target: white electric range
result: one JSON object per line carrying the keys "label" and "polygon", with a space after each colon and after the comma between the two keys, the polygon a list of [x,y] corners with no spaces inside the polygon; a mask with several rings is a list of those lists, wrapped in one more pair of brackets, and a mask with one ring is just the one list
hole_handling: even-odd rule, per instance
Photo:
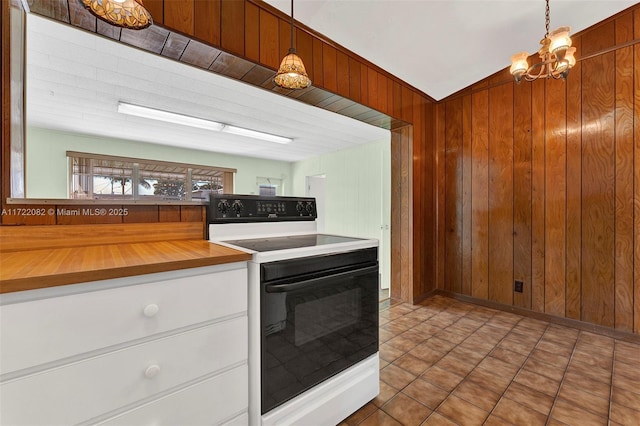
{"label": "white electric range", "polygon": [[251,425],[335,425],[375,397],[379,391],[378,326],[378,240],[316,233],[316,201],[311,198],[211,194],[209,211],[209,241],[250,253],[253,257],[249,264],[249,412]]}

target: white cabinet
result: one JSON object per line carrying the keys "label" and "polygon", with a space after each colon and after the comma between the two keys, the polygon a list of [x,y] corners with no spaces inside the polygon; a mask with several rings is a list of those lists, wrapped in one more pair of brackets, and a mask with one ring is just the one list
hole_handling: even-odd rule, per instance
{"label": "white cabinet", "polygon": [[75,285],[62,288],[2,295],[0,310],[0,424],[16,425],[121,424],[235,424],[246,415],[248,402],[247,359],[247,275],[245,263],[231,264]]}

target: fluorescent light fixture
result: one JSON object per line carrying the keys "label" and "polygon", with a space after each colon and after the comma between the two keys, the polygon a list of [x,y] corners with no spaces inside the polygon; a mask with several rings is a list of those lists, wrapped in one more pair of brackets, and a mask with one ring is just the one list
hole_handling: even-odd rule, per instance
{"label": "fluorescent light fixture", "polygon": [[217,131],[221,131],[224,126],[224,124],[208,120],[180,114],[175,113],[121,102],[118,102],[118,112],[124,114],[146,118],[198,128]]}
{"label": "fluorescent light fixture", "polygon": [[119,101],[117,110],[119,113],[146,118],[203,129],[223,132],[257,139],[272,142],[284,144],[290,143],[294,139],[225,124],[209,120],[181,114],[156,109],[127,103]]}
{"label": "fluorescent light fixture", "polygon": [[234,134],[263,140],[276,143],[287,144],[293,141],[293,139],[285,137],[270,134],[239,127],[228,125],[224,125],[222,131],[226,133]]}

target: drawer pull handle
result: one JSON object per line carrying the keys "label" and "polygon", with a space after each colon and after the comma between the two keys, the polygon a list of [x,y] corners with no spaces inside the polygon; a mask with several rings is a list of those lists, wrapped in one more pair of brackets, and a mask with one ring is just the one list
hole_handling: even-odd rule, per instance
{"label": "drawer pull handle", "polygon": [[160,371],[160,366],[155,364],[154,365],[150,365],[145,371],[144,373],[145,377],[150,379],[156,376]]}
{"label": "drawer pull handle", "polygon": [[145,316],[149,318],[153,317],[158,313],[159,309],[158,305],[154,304],[149,304],[144,308],[143,312]]}

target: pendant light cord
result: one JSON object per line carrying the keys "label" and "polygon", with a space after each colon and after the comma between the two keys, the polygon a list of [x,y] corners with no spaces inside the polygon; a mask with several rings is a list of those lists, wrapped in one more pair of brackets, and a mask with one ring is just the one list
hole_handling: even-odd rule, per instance
{"label": "pendant light cord", "polygon": [[295,53],[294,40],[294,2],[295,1],[291,0],[291,20],[290,41],[290,52]]}
{"label": "pendant light cord", "polygon": [[545,14],[546,32],[545,37],[546,39],[549,35],[550,19],[550,13],[549,0],[546,0],[546,9]]}

